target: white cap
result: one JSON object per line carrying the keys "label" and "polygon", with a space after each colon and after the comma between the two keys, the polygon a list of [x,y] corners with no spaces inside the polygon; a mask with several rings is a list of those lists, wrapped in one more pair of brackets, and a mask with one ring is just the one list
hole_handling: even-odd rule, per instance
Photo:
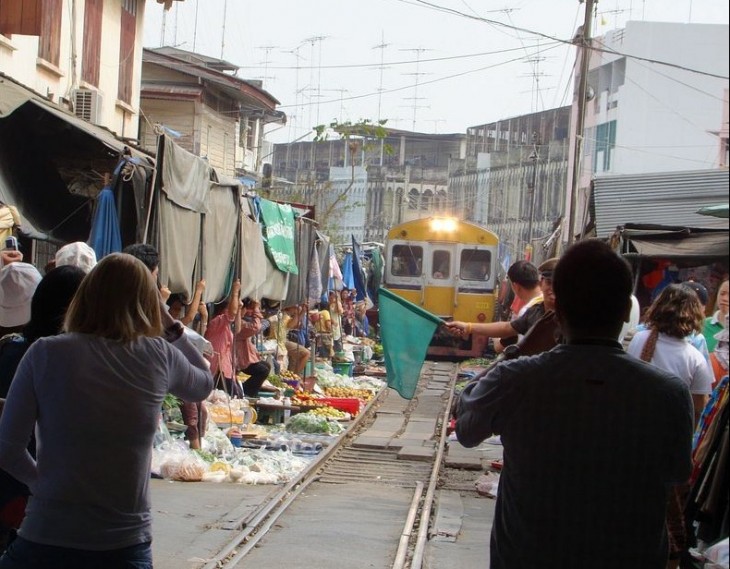
{"label": "white cap", "polygon": [[0,269],[0,326],[9,328],[23,325],[29,322],[31,313],[31,301],[35,291],[42,277],[38,270],[32,264],[21,262],[14,262]]}
{"label": "white cap", "polygon": [[75,266],[81,268],[86,274],[95,266],[97,261],[94,249],[84,242],[74,242],[61,247],[56,254],[55,259],[57,267],[67,265]]}

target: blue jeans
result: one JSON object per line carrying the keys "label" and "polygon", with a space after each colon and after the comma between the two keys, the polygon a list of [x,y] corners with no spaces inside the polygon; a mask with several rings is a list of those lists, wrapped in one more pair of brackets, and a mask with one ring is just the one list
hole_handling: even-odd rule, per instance
{"label": "blue jeans", "polygon": [[105,551],[91,551],[59,547],[40,544],[17,537],[10,545],[0,559],[0,569],[153,569],[151,543],[148,542],[120,549]]}

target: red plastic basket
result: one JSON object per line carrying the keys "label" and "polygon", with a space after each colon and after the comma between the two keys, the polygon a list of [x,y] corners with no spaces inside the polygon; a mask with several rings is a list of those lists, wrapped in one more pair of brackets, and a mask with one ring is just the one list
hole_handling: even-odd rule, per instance
{"label": "red plastic basket", "polygon": [[357,398],[334,398],[327,397],[323,398],[318,398],[316,401],[320,404],[330,406],[341,411],[347,412],[354,416],[359,413],[361,401]]}

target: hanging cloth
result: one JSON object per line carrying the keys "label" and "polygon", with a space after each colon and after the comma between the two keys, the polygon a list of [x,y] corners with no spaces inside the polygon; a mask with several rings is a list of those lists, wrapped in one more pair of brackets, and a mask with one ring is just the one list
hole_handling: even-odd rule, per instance
{"label": "hanging cloth", "polygon": [[91,229],[89,239],[89,244],[94,250],[98,260],[111,253],[122,251],[122,243],[118,217],[115,202],[115,198],[111,187],[105,186],[98,196]]}

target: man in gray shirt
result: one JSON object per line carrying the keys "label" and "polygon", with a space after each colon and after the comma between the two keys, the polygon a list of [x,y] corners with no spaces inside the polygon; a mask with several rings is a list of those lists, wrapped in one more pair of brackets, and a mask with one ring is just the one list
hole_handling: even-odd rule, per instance
{"label": "man in gray shirt", "polygon": [[587,240],[570,247],[556,267],[553,279],[557,313],[566,342],[540,355],[502,362],[465,388],[458,403],[456,431],[460,444],[472,448],[494,433],[502,436],[504,459],[490,544],[491,569],[665,569],[668,553],[665,519],[666,495],[670,486],[687,481],[691,468],[692,404],[688,389],[680,379],[626,354],[617,340],[623,322],[629,320],[632,279],[629,265],[601,241]]}

